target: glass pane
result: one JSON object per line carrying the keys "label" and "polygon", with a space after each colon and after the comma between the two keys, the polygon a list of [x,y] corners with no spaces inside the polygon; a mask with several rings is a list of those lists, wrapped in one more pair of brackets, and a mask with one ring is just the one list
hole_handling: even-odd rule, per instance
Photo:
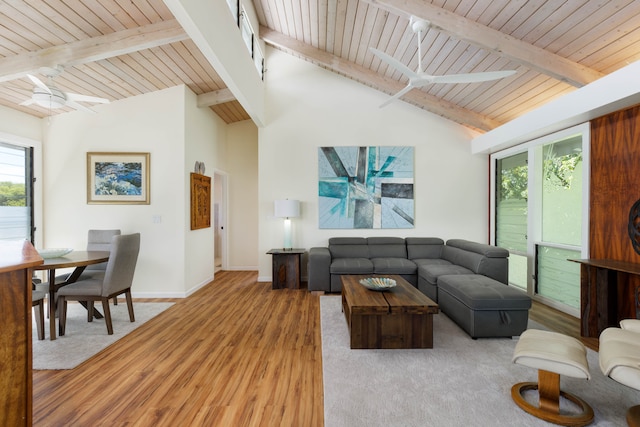
{"label": "glass pane", "polygon": [[543,147],[544,159],[543,163],[542,228],[542,241],[550,242],[581,246],[582,210],[582,136],[578,135]]}
{"label": "glass pane", "polygon": [[253,31],[247,17],[246,18],[246,13],[243,8],[241,15],[240,27],[241,29],[241,34],[247,48],[252,57],[254,53],[253,50],[253,35],[254,37]]}
{"label": "glass pane", "polygon": [[509,257],[509,284],[520,288],[526,290],[527,288],[527,273],[528,269],[527,256],[519,255],[511,253]]}
{"label": "glass pane", "polygon": [[238,0],[227,0],[227,3],[232,14],[234,18],[234,22],[239,23],[239,15],[238,4]]}
{"label": "glass pane", "polygon": [[497,161],[496,176],[496,244],[512,251],[526,253],[527,247],[527,214],[528,180],[527,152],[505,158]]}
{"label": "glass pane", "polygon": [[580,251],[553,248],[540,245],[537,248],[537,293],[542,296],[552,299],[576,309],[580,309],[580,265],[566,260],[580,258]]}
{"label": "glass pane", "polygon": [[28,203],[27,170],[27,149],[22,147],[15,147],[0,143],[0,240],[21,240],[26,239],[31,240],[31,230],[30,207]]}

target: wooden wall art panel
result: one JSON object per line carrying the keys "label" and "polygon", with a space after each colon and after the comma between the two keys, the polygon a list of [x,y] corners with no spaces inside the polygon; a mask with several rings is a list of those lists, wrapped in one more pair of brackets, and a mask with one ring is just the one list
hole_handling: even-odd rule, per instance
{"label": "wooden wall art panel", "polygon": [[211,179],[210,177],[195,173],[191,173],[191,229],[193,230],[211,227]]}

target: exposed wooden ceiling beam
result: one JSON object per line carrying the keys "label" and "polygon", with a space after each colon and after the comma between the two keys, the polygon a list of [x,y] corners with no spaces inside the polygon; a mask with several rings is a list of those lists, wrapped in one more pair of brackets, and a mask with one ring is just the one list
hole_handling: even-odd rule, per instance
{"label": "exposed wooden ceiling beam", "polygon": [[232,92],[227,88],[215,91],[201,94],[197,96],[197,107],[208,107],[236,100],[236,99]]}
{"label": "exposed wooden ceiling beam", "polygon": [[184,40],[189,38],[176,19],[125,30],[101,36],[95,37],[45,49],[0,59],[0,82],[7,81],[23,77],[25,74],[37,72],[41,67],[70,66],[91,62],[126,54]]}
{"label": "exposed wooden ceiling beam", "polygon": [[526,67],[577,87],[581,87],[604,76],[604,74],[584,66],[498,31],[421,0],[361,0],[394,14],[409,19],[412,15],[430,22],[432,28],[449,35],[454,38],[494,52],[499,55],[519,63]]}
{"label": "exposed wooden ceiling beam", "polygon": [[[268,44],[278,49],[345,76],[366,85],[391,95],[402,89],[405,85],[397,81],[392,80],[363,67],[324,51],[320,50],[302,42],[265,27],[260,26],[260,37]],[[477,130],[487,131],[498,127],[501,123],[466,109],[462,108],[419,90],[415,89],[400,98],[421,108]]]}

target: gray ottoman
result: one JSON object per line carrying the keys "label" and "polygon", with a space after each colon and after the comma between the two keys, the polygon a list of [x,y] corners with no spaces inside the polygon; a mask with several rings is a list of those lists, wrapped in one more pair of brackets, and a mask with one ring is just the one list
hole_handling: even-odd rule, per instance
{"label": "gray ottoman", "polygon": [[438,303],[442,312],[453,320],[473,338],[486,337],[507,337],[518,336],[527,328],[528,318],[528,311],[531,306],[531,299],[523,292],[483,275],[473,274],[466,275],[446,275],[438,277]]}

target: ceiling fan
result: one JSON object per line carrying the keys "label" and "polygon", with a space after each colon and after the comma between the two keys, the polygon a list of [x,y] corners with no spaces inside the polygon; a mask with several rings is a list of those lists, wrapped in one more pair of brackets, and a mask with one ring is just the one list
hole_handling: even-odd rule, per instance
{"label": "ceiling fan", "polygon": [[34,104],[49,109],[55,109],[64,107],[68,107],[79,110],[95,113],[92,109],[81,104],[78,102],[99,103],[110,103],[108,99],[92,96],[65,92],[57,88],[53,83],[53,79],[59,75],[62,71],[62,67],[59,66],[54,68],[48,67],[42,67],[39,71],[49,79],[47,85],[34,75],[27,74],[27,77],[35,84],[31,98],[19,104],[26,106]]}
{"label": "ceiling fan", "polygon": [[414,88],[420,88],[429,84],[442,83],[471,83],[489,81],[504,78],[514,74],[517,71],[513,70],[461,74],[442,75],[436,76],[427,74],[422,71],[422,47],[421,45],[422,35],[429,27],[429,22],[425,20],[412,16],[410,22],[413,32],[417,34],[418,42],[418,67],[415,72],[402,63],[391,56],[377,49],[370,47],[370,51],[386,63],[409,78],[408,85],[379,106],[382,108],[405,94]]}

